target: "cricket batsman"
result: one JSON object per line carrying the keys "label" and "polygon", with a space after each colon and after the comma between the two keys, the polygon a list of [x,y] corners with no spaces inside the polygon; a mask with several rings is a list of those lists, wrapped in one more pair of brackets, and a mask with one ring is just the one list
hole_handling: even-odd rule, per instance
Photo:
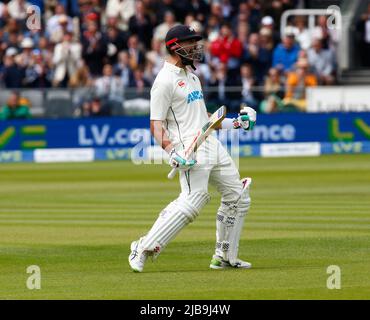
{"label": "cricket batsman", "polygon": [[[244,219],[248,212],[250,205],[249,186],[251,182],[250,178],[241,179],[238,171],[232,159],[216,137],[210,135],[190,159],[184,156],[184,151],[191,142],[197,130],[201,128],[207,121],[209,116],[206,109],[200,81],[197,76],[190,71],[189,66],[195,71],[194,62],[202,59],[203,53],[202,37],[191,28],[184,25],[177,25],[169,30],[165,39],[166,48],[169,54],[163,67],[157,76],[151,90],[150,113],[150,124],[151,132],[158,143],[169,155],[169,166],[179,169],[181,192],[179,196],[162,210],[154,224],[147,234],[131,244],[131,252],[128,259],[132,270],[136,272],[142,272],[148,257],[157,257],[177,234],[185,227],[196,219],[202,208],[209,202],[208,183],[213,184],[221,195],[221,204],[218,210],[216,220],[216,241],[215,252],[210,263],[210,268],[214,269],[233,268],[251,268],[251,264],[238,258],[238,250]],[[223,120],[219,129],[238,129],[251,130],[256,122],[256,111],[249,107],[244,107],[236,119],[227,118]]]}

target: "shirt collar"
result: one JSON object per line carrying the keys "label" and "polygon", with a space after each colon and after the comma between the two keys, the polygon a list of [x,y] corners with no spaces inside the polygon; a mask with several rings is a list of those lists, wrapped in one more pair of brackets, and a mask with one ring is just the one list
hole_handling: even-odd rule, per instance
{"label": "shirt collar", "polygon": [[165,60],[164,67],[168,69],[169,69],[169,70],[174,72],[178,74],[182,71],[183,71],[183,69],[179,67],[177,67],[177,66],[166,61]]}

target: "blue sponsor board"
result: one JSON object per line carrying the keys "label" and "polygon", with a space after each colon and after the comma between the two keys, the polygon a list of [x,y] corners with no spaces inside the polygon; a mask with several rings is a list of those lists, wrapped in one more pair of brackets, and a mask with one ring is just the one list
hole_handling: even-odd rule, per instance
{"label": "blue sponsor board", "polygon": [[[153,143],[149,129],[149,117],[116,117],[114,118],[101,118],[79,119],[46,120],[6,121],[0,122],[0,150],[27,150],[39,148],[109,148],[120,149],[131,148],[140,144],[144,147]],[[260,143],[268,143],[307,142],[313,141],[320,142],[345,142],[370,141],[370,113],[346,113],[310,114],[284,113],[286,114],[258,115],[257,124],[253,131],[247,131],[239,130],[239,141],[243,151],[247,155],[252,153],[251,148],[257,148]]]}

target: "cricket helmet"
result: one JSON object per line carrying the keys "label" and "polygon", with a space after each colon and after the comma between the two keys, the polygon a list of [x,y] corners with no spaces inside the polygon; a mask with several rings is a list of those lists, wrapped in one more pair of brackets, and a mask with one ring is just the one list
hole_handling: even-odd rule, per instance
{"label": "cricket helmet", "polygon": [[[175,53],[180,56],[181,60],[184,65],[190,65],[195,71],[194,61],[198,61],[202,60],[204,52],[202,43],[198,43],[198,41],[202,40],[202,36],[196,33],[196,31],[191,27],[179,24],[173,27],[168,31],[165,38],[165,42],[167,50],[171,53]],[[183,45],[181,43],[186,41],[191,41],[194,43]]]}

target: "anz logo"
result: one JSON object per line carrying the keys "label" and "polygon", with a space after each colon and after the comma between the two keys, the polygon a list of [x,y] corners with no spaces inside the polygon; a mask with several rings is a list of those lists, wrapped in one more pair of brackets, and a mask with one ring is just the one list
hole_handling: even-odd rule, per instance
{"label": "anz logo", "polygon": [[187,98],[187,102],[188,104],[197,100],[202,100],[203,98],[203,93],[200,91],[194,91],[190,93],[189,93]]}

